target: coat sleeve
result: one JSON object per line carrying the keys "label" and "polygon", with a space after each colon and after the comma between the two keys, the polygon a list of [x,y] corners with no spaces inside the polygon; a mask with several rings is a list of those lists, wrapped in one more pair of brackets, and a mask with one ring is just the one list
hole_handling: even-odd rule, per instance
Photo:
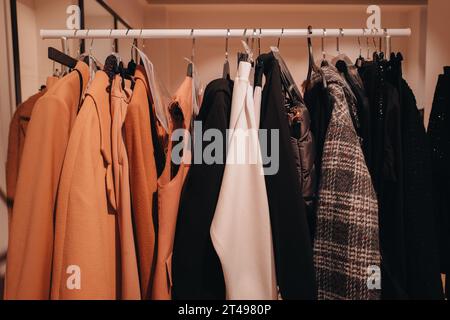
{"label": "coat sleeve", "polygon": [[67,106],[58,98],[50,95],[42,98],[38,101],[34,109],[27,133],[17,184],[15,204],[10,225],[10,232],[5,291],[5,299],[49,299],[53,243],[53,222],[55,202],[59,178],[69,134],[69,123],[70,119]]}

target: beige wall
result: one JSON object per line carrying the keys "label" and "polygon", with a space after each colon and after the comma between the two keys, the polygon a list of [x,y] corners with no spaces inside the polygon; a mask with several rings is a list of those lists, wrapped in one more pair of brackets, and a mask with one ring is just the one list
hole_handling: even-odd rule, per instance
{"label": "beige wall", "polygon": [[[256,28],[305,28],[310,24],[316,28],[361,28],[365,26],[367,17],[365,5],[224,5],[154,5],[147,8],[146,28]],[[413,37],[407,38],[396,38],[392,40],[393,49],[401,51],[405,57],[405,76],[416,94],[419,105],[423,107],[425,98],[423,82],[425,71],[425,55],[423,51],[425,40],[422,30],[426,27],[426,8],[422,6],[382,6],[382,26],[392,28],[412,27]],[[185,75],[185,62],[182,57],[191,57],[191,40],[148,40],[146,48],[149,56],[155,64],[171,92],[174,91]],[[197,39],[196,58],[198,70],[203,83],[205,84],[221,75],[224,57],[225,39]],[[281,51],[298,84],[302,83],[307,73],[307,52],[305,39],[286,39],[281,41]],[[359,54],[357,39],[347,38],[341,41],[341,50],[349,55],[354,60]],[[236,69],[236,52],[242,48],[239,39],[231,39],[229,49],[233,75]],[[336,55],[336,39],[328,38],[326,42],[326,51],[332,55]],[[270,46],[276,44],[277,39],[263,39],[261,51],[268,51]],[[314,39],[315,56],[320,57],[320,39]],[[361,39],[365,53],[365,39]]]}
{"label": "beige wall", "polygon": [[450,66],[450,27],[449,23],[450,5],[450,0],[428,0],[428,7],[427,39],[426,52],[426,75],[425,79],[426,93],[426,106],[425,121],[428,125],[429,116],[431,111],[435,88],[437,83],[438,76],[443,73],[443,66]]}
{"label": "beige wall", "polygon": [[106,0],[105,2],[114,10],[130,25],[134,28],[140,28],[144,25],[146,0],[130,0],[126,1],[122,0]]}
{"label": "beige wall", "polygon": [[37,25],[35,7],[35,0],[22,0],[17,2],[17,19],[21,22],[18,29],[19,47],[20,47],[21,77],[22,84],[21,89],[22,96],[26,99],[37,92],[40,86],[39,83],[39,62],[37,53],[38,43]]}

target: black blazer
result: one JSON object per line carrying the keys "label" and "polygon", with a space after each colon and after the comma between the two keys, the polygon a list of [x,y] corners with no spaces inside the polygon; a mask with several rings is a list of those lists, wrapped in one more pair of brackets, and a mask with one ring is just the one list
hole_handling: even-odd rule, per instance
{"label": "black blazer", "polygon": [[277,280],[281,295],[284,300],[294,300],[298,299],[313,300],[317,299],[317,291],[313,261],[312,248],[307,221],[304,201],[301,192],[292,148],[290,144],[290,133],[288,119],[284,109],[284,97],[282,92],[281,73],[279,65],[273,53],[263,55],[259,58],[263,61],[266,80],[262,96],[261,117],[260,128],[268,130],[279,130],[279,170],[277,174],[265,176],[269,205],[274,248]]}
{"label": "black blazer", "polygon": [[[186,179],[181,198],[174,244],[172,266],[173,288],[173,299],[180,300],[225,300],[225,283],[220,261],[213,246],[210,236],[210,228],[214,215],[222,183],[226,159],[226,153],[220,164],[206,165],[205,163],[195,164],[196,155],[194,152],[194,160]],[[232,81],[224,79],[219,79],[211,82],[206,88],[202,105],[197,120],[202,122],[203,132],[211,128],[218,129],[226,137],[225,133],[229,126],[233,85]],[[226,150],[226,139],[223,139],[223,150]],[[203,143],[203,149],[211,143]]]}

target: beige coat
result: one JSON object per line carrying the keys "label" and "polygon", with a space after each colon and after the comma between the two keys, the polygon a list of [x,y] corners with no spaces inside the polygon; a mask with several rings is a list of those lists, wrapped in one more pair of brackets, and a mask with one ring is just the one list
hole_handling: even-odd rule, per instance
{"label": "beige coat", "polygon": [[[55,237],[55,250],[53,266],[52,299],[140,299],[139,284],[137,277],[137,266],[135,258],[133,234],[130,230],[131,212],[124,207],[130,207],[126,194],[126,181],[124,169],[117,165],[117,161],[124,163],[123,141],[118,133],[122,125],[127,99],[117,88],[117,81],[113,85],[111,103],[107,89],[109,82],[108,76],[102,71],[98,71],[89,89],[71,135],[62,173],[56,214]],[[114,146],[112,146],[112,135],[114,135]]]}
{"label": "beige coat", "polygon": [[78,72],[72,72],[58,81],[38,100],[33,109],[30,121],[28,125],[16,187],[15,200],[10,226],[5,291],[5,299],[48,299],[50,295],[54,228],[54,214],[56,198],[64,156],[72,127],[76,118],[81,96],[89,80],[89,71],[86,64],[79,62],[75,68],[81,73],[83,88],[80,88],[80,78]]}

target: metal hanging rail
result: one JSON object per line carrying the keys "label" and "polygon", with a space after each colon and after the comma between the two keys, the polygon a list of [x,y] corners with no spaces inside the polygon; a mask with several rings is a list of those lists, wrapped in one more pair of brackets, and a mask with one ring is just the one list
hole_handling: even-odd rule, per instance
{"label": "metal hanging rail", "polygon": [[181,39],[204,38],[298,38],[317,37],[321,38],[326,37],[375,37],[380,38],[403,37],[411,36],[411,28],[399,29],[313,29],[311,35],[307,29],[256,29],[250,28],[248,29],[107,29],[101,30],[97,29],[77,30],[40,30],[40,35],[42,39],[58,39],[62,38],[73,39],[123,39],[127,38],[132,39]]}

